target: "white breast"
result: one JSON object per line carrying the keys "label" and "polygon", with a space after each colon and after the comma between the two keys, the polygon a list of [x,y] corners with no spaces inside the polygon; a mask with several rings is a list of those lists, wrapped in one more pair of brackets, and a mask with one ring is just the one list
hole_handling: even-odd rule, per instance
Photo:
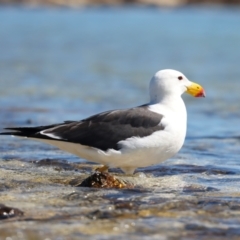
{"label": "white breast", "polygon": [[133,137],[126,140],[120,142],[122,149],[120,150],[121,154],[115,154],[115,152],[108,151],[107,155],[112,157],[111,161],[111,165],[116,167],[125,168],[133,168],[144,167],[160,163],[173,156],[180,150],[184,142],[186,134],[186,127],[187,121],[186,110],[185,105],[181,98],[178,98],[178,103],[173,103],[174,108],[168,106],[166,109],[165,105],[158,104],[150,105],[148,110],[164,115],[164,116],[160,124],[163,124],[165,130],[162,130],[155,132],[149,136],[141,138],[137,137]]}

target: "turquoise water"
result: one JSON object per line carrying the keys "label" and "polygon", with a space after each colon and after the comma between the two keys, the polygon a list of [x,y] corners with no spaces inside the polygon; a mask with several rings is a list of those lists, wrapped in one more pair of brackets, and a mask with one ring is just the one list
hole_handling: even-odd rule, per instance
{"label": "turquoise water", "polygon": [[[190,79],[204,86],[208,97],[204,99],[196,99],[189,96],[184,96],[188,111],[188,131],[185,144],[179,154],[163,164],[173,166],[180,164],[202,166],[213,168],[229,169],[235,173],[239,172],[240,136],[240,30],[240,8],[217,8],[190,7],[175,9],[133,8],[89,8],[76,10],[62,9],[54,9],[0,8],[0,118],[1,128],[13,126],[28,126],[49,124],[66,120],[77,120],[98,112],[110,109],[131,107],[148,101],[148,83],[153,74],[160,69],[170,68],[182,71]],[[69,161],[80,161],[77,157],[64,153],[49,146],[34,142],[7,137],[0,137],[0,157],[6,159],[39,160],[47,157],[65,159]],[[215,180],[208,185],[218,185],[219,181]],[[236,184],[222,181],[223,185]]]}

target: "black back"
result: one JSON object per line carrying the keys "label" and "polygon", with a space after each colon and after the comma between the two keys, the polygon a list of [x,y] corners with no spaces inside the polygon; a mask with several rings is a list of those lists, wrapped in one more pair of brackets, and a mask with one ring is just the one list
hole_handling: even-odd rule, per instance
{"label": "black back", "polygon": [[[85,145],[103,150],[111,149],[120,150],[119,141],[135,136],[136,137],[144,137],[150,135],[156,131],[163,130],[163,127],[160,123],[163,116],[154,112],[150,111],[144,105],[136,108],[132,108],[127,110],[117,110],[109,111],[92,116],[81,121],[70,121],[60,124],[30,128],[10,128],[19,132],[10,134],[14,135],[25,136],[35,138],[51,139],[53,140],[66,141]],[[51,134],[49,136],[44,134]]]}

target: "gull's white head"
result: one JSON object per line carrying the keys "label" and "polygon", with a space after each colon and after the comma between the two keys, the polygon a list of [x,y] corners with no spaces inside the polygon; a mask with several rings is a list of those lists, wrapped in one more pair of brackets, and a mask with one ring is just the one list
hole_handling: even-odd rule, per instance
{"label": "gull's white head", "polygon": [[186,92],[195,97],[205,97],[205,93],[203,88],[200,85],[195,83],[188,80],[185,75],[178,71],[169,69],[165,69],[165,70],[158,71],[152,78],[150,82],[149,88],[150,94],[150,98],[152,102],[156,102],[166,97],[173,96],[179,96],[179,97],[185,92]]}

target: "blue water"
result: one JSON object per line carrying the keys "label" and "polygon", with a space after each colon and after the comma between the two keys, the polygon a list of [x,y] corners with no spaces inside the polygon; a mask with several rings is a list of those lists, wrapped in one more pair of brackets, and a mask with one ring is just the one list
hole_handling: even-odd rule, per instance
{"label": "blue water", "polygon": [[[240,48],[240,8],[209,7],[189,7],[174,9],[142,8],[130,7],[128,8],[90,8],[74,10],[64,9],[56,9],[0,8],[0,119],[1,127],[42,125],[69,120],[77,120],[108,109],[133,107],[148,101],[148,83],[153,74],[160,69],[170,68],[182,71],[189,79],[204,86],[208,96],[204,99],[197,99],[184,95],[188,111],[188,131],[185,145],[177,156],[165,163],[171,165],[186,164],[222,167],[228,169],[239,170],[240,160]],[[6,137],[0,137],[0,158],[7,159],[13,157],[27,160],[59,157],[76,162],[79,158],[57,151],[49,151],[52,147],[38,143]],[[36,151],[32,154],[34,147]]]}

